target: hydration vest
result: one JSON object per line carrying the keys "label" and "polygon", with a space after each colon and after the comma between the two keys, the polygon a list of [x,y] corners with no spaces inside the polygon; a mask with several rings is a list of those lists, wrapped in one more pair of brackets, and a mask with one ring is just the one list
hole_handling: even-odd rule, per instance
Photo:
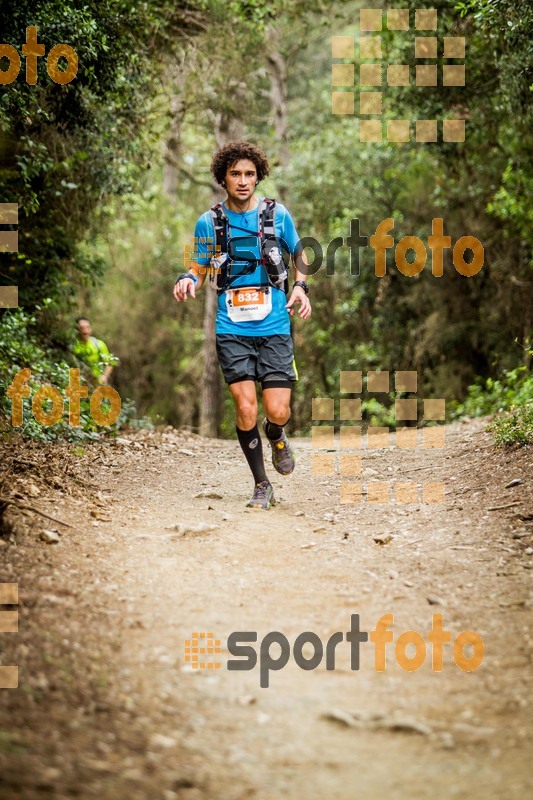
{"label": "hydration vest", "polygon": [[[211,266],[216,272],[217,291],[220,293],[229,288],[234,280],[255,271],[259,263],[263,265],[268,279],[268,284],[288,292],[288,272],[289,258],[287,247],[283,248],[282,243],[277,237],[275,227],[275,215],[276,203],[274,199],[265,198],[260,202],[259,213],[259,231],[255,232],[242,228],[250,236],[258,236],[260,241],[260,259],[245,259],[231,258],[228,251],[228,232],[230,225],[227,215],[222,203],[218,203],[209,210],[215,234],[216,255],[211,259]],[[232,275],[231,267],[234,261],[250,261],[250,269]]]}

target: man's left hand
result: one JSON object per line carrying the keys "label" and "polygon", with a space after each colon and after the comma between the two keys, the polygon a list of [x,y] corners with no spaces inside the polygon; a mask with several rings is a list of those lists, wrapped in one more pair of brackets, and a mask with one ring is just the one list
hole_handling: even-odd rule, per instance
{"label": "man's left hand", "polygon": [[294,306],[295,302],[300,304],[298,315],[305,320],[311,316],[312,310],[311,304],[307,295],[302,287],[296,285],[292,291],[288,302],[286,306],[291,316],[293,315],[295,310]]}

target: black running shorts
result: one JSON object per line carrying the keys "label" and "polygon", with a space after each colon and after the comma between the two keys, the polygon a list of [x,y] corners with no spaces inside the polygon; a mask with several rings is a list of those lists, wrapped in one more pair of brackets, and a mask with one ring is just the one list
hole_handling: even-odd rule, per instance
{"label": "black running shorts", "polygon": [[259,337],[252,337],[229,334],[221,334],[216,336],[216,345],[218,358],[226,383],[230,384],[246,380],[251,380],[261,382],[263,388],[290,388],[292,383],[298,379],[294,361],[292,339],[290,335],[275,335]]}

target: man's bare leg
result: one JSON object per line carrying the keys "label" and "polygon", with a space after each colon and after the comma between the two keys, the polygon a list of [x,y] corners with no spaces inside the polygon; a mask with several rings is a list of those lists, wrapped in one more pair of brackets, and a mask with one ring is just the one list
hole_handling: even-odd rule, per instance
{"label": "man's bare leg", "polygon": [[[279,388],[264,388],[262,393],[263,397],[263,404],[267,420],[274,426],[282,427],[287,424],[290,417],[290,410],[291,388]],[[275,439],[280,437],[271,437]]]}
{"label": "man's bare leg", "polygon": [[237,429],[248,431],[254,428],[257,422],[258,407],[255,382],[251,380],[246,380],[230,384],[229,388],[234,400],[236,415],[236,421]]}

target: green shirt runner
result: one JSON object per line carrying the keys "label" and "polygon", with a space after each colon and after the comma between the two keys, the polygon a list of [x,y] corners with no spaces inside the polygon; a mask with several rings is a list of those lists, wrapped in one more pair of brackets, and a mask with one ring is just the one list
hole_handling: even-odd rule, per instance
{"label": "green shirt runner", "polygon": [[88,365],[93,376],[97,378],[104,373],[103,372],[100,362],[111,363],[110,354],[107,345],[103,341],[92,336],[85,342],[78,339],[75,344],[73,349],[74,355]]}

